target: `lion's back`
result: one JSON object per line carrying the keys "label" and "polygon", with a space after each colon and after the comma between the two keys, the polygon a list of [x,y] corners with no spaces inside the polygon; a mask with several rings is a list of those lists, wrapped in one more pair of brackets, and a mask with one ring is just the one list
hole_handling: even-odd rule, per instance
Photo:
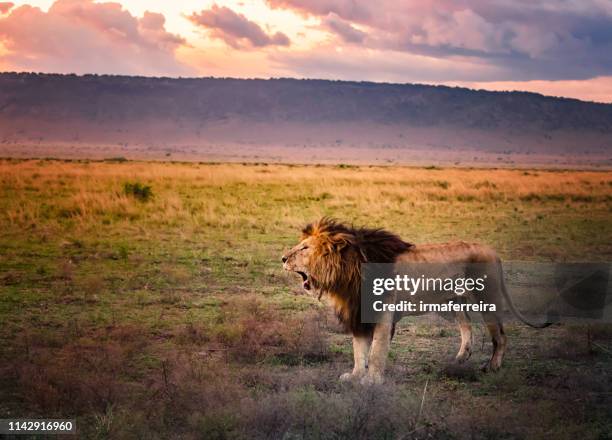
{"label": "lion's back", "polygon": [[477,243],[470,243],[462,241],[455,242],[428,244],[418,244],[414,246],[408,251],[398,256],[397,262],[449,263],[454,262],[468,263],[493,262],[498,260],[497,254],[491,247]]}

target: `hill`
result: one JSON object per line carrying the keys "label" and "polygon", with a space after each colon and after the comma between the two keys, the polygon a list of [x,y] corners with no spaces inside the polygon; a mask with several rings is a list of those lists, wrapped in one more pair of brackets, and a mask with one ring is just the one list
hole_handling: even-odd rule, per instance
{"label": "hill", "polygon": [[337,152],[391,150],[398,154],[411,151],[466,151],[497,155],[591,156],[607,161],[612,149],[612,105],[557,98],[522,92],[495,92],[438,86],[314,80],[193,78],[181,79],[116,76],[0,73],[0,152],[55,145],[70,146],[77,150],[86,146],[105,145],[125,150],[126,154],[151,151],[200,155],[222,154],[227,145],[239,156],[243,152],[272,154],[270,148],[292,151],[314,148],[329,153]]}

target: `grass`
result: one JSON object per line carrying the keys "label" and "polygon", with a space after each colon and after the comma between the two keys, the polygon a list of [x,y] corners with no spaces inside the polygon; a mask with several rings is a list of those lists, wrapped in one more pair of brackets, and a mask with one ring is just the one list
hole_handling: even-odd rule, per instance
{"label": "grass", "polygon": [[[536,333],[514,325],[509,328],[510,350],[504,371],[485,377],[473,369],[491,350],[487,343],[464,372],[445,367],[458,345],[457,330],[445,323],[408,319],[403,321],[393,346],[385,395],[338,383],[337,376],[350,368],[350,338],[342,334],[325,306],[300,293],[300,282],[278,264],[283,251],[295,243],[303,224],[325,214],[362,224],[386,227],[415,242],[463,239],[489,243],[506,259],[536,261],[610,261],[612,254],[612,173],[591,171],[495,170],[388,167],[152,163],[121,161],[6,160],[0,162],[0,347],[0,417],[23,416],[76,417],[80,435],[86,438],[282,438],[522,438],[606,438],[611,432],[609,381],[612,361],[608,352],[581,345],[580,329],[570,332],[562,326]],[[601,331],[595,336],[600,347],[610,348],[610,332]],[[429,385],[421,417],[417,417],[426,380]]]}

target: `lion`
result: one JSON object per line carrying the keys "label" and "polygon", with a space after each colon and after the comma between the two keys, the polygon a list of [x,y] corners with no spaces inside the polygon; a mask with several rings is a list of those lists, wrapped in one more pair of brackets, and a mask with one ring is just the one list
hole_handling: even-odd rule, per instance
{"label": "lion", "polygon": [[[352,371],[342,374],[340,380],[359,380],[364,384],[381,383],[392,337],[395,329],[395,314],[388,311],[378,323],[361,323],[361,268],[363,263],[391,263],[396,264],[418,262],[442,264],[469,263],[488,263],[498,270],[499,276],[496,288],[485,290],[483,300],[499,305],[498,310],[481,312],[491,337],[493,346],[492,356],[482,368],[486,371],[497,371],[501,366],[507,346],[507,338],[504,332],[501,313],[504,299],[512,312],[522,321],[535,328],[546,327],[549,323],[538,325],[528,322],[516,309],[505,287],[500,259],[492,248],[481,244],[460,242],[418,245],[404,241],[398,236],[383,229],[358,228],[346,225],[330,218],[325,217],[303,228],[301,242],[281,257],[284,269],[299,274],[305,291],[316,293],[319,300],[324,295],[328,296],[340,322],[353,337],[354,367]],[[457,312],[455,317],[460,330],[461,344],[455,359],[460,363],[468,360],[472,352],[472,336],[470,320],[467,312]]]}

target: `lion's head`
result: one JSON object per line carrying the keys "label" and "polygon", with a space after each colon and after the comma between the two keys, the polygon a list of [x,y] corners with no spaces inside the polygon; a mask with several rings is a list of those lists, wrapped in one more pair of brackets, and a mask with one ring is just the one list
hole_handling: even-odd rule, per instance
{"label": "lion's head", "polygon": [[360,263],[367,261],[364,255],[359,248],[356,237],[349,229],[333,220],[324,218],[317,222],[310,224],[303,229],[300,243],[287,252],[282,258],[285,270],[296,272],[302,277],[303,286],[307,291],[314,290],[320,294],[343,290],[347,288],[353,278],[359,278]]}
{"label": "lion's head", "polygon": [[339,319],[348,329],[356,331],[360,325],[360,300],[361,264],[366,262],[387,263],[394,262],[396,256],[408,250],[412,245],[402,240],[397,236],[381,229],[371,229],[350,227],[329,218],[323,218],[318,221],[307,225],[302,231],[301,241],[282,257],[284,269],[301,275],[304,289],[317,294],[319,298],[324,294],[328,294],[334,303]]}

